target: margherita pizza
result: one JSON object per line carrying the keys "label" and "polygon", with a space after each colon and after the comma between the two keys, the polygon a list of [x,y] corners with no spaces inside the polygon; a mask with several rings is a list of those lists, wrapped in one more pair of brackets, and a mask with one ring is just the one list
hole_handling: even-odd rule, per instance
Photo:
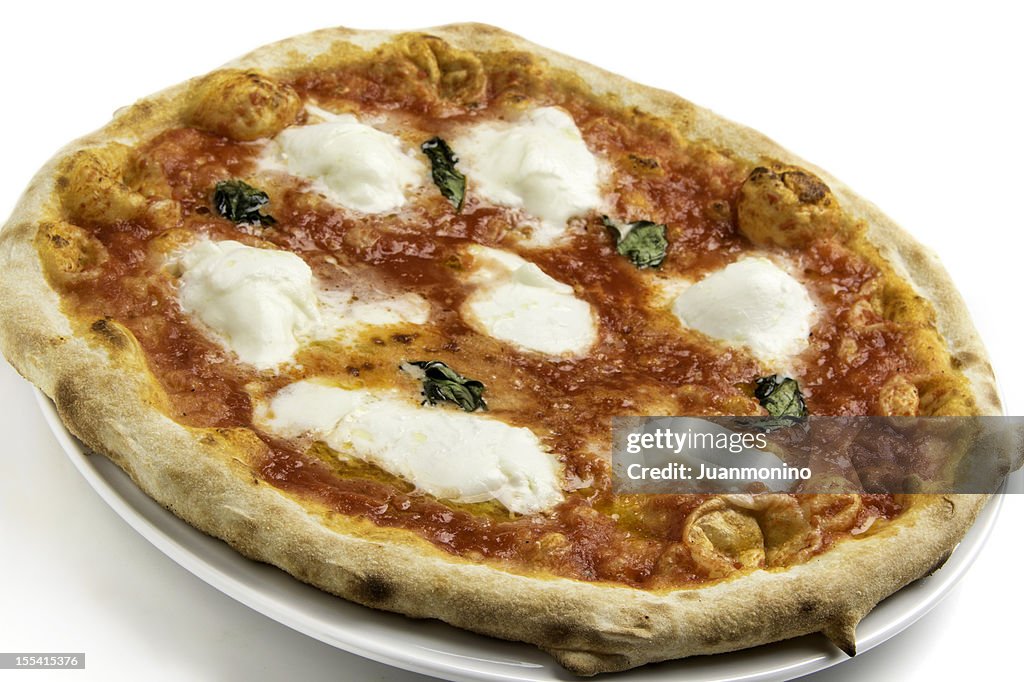
{"label": "margherita pizza", "polygon": [[1000,412],[991,371],[957,292],[936,260],[870,204],[765,138],[665,92],[652,90],[484,25],[453,25],[411,34],[330,29],[266,46],[217,71],[137,102],[102,129],[69,145],[38,174],[0,236],[0,343],[9,362],[53,399],[67,427],[92,449],[119,464],[145,492],[195,527],[326,591],[363,604],[540,646],[575,674],[590,675],[660,660],[729,651],[818,631],[852,655],[856,623],[880,600],[940,565],[985,504],[984,495],[807,494],[673,495],[615,493],[608,458],[613,416],[771,414],[779,402],[811,415],[974,415]]}

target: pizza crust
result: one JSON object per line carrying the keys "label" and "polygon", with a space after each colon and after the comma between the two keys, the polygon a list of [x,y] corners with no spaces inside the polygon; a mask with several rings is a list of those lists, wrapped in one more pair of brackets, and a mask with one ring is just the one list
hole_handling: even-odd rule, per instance
{"label": "pizza crust", "polygon": [[[0,347],[19,372],[51,397],[68,428],[90,448],[111,458],[149,495],[200,530],[224,540],[249,558],[275,564],[299,579],[361,604],[423,618],[435,618],[482,634],[536,644],[580,676],[626,669],[649,662],[733,650],[821,631],[850,655],[855,651],[855,625],[880,600],[938,567],[971,525],[988,498],[981,495],[921,496],[894,524],[864,539],[843,542],[801,566],[741,573],[714,584],[660,592],[541,576],[523,576],[451,556],[404,531],[374,527],[358,520],[330,520],[251,475],[248,463],[264,446],[248,431],[188,428],[161,413],[161,400],[132,334],[114,322],[73,323],[62,313],[59,297],[46,281],[34,241],[40,226],[60,215],[54,191],[58,165],[75,151],[115,140],[130,144],[178,121],[185,110],[189,81],[122,110],[108,126],[67,146],[36,175],[0,236]],[[625,101],[674,122],[687,136],[710,139],[752,160],[768,157],[809,168],[829,184],[847,212],[868,222],[870,240],[936,309],[938,329],[948,341],[955,362],[970,380],[981,414],[1001,413],[993,372],[964,304],[938,260],[874,207],[834,178],[790,154],[760,134],[723,119],[672,94],[639,85],[488,26],[463,24],[426,30],[460,47],[476,51],[516,48],[544,58],[551,66],[575,72],[597,92],[611,91]],[[291,69],[311,54],[329,55],[329,45],[340,39],[371,48],[396,34],[338,28],[303,35],[258,50],[228,65],[274,72]]]}

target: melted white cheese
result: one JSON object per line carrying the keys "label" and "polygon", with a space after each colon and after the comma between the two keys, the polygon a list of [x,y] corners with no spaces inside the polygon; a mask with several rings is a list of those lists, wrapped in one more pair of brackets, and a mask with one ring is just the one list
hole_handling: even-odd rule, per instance
{"label": "melted white cheese", "polygon": [[685,326],[734,345],[746,346],[757,356],[767,361],[784,360],[806,348],[815,309],[804,285],[766,258],[749,257],[729,265],[687,288],[674,301],[673,310]]}
{"label": "melted white cheese", "polygon": [[360,122],[352,114],[334,115],[321,110],[315,110],[324,122],[286,128],[268,146],[269,158],[264,160],[271,166],[282,163],[288,172],[314,181],[314,186],[332,202],[366,213],[381,213],[396,209],[406,204],[408,191],[423,184],[426,170],[424,165],[410,150],[406,150],[399,138]]}
{"label": "melted white cheese", "polygon": [[[430,309],[429,302],[420,295],[409,292],[398,295],[389,295],[378,292],[373,292],[360,297],[347,290],[318,291],[318,298],[322,307],[325,329],[344,329],[352,327],[385,326],[406,322],[420,326],[428,321]],[[317,335],[323,338],[324,332]]]}
{"label": "melted white cheese", "polygon": [[572,287],[556,280],[545,273],[537,266],[512,253],[472,244],[467,250],[472,256],[476,265],[468,280],[477,287],[462,305],[462,315],[471,326],[483,333],[526,349],[552,355],[584,354],[598,338],[596,316],[588,303],[576,297]]}
{"label": "melted white cheese", "polygon": [[572,117],[559,108],[546,107],[533,110],[520,119],[510,122],[500,121],[477,124],[453,141],[453,148],[460,157],[460,169],[467,176],[470,191],[496,204],[522,209],[539,220],[541,229],[535,232],[534,241],[548,243],[564,233],[567,220],[601,206],[598,163],[587,147]]}
{"label": "melted white cheese", "polygon": [[179,291],[180,305],[184,311],[194,315],[215,333],[226,347],[235,352],[242,361],[262,369],[269,368],[292,358],[299,345],[299,337],[311,332],[320,322],[312,271],[301,258],[290,252],[250,247],[235,241],[199,240],[182,254],[178,262],[182,270]]}
{"label": "melted white cheese", "polygon": [[251,247],[235,241],[215,241],[200,239],[179,254],[173,264],[180,276],[178,294],[182,310],[198,319],[224,347],[236,354],[240,360],[263,370],[293,360],[301,344],[316,339],[327,339],[358,335],[363,328],[402,323],[425,324],[429,315],[429,303],[417,294],[390,295],[371,290],[358,297],[349,291],[325,291],[320,288],[310,268],[299,256],[287,251]]}
{"label": "melted white cheese", "polygon": [[537,436],[527,428],[511,426],[483,414],[465,412],[448,407],[415,405],[395,394],[345,389],[309,379],[288,385],[267,402],[257,405],[256,421],[270,432],[287,438],[314,437],[340,453],[372,463],[436,497],[466,503],[497,500],[512,512],[523,514],[541,512],[562,501],[561,467],[553,455],[546,452]]}

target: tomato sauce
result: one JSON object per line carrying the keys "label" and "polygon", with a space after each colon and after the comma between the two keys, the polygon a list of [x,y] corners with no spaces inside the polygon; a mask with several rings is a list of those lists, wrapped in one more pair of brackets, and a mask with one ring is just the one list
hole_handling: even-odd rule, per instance
{"label": "tomato sauce", "polygon": [[[408,529],[451,554],[497,561],[508,568],[649,587],[679,586],[708,579],[681,544],[682,525],[703,496],[663,496],[625,500],[611,493],[608,467],[599,452],[608,446],[611,416],[633,414],[758,414],[761,409],[752,395],[753,381],[770,371],[742,349],[728,349],[681,330],[670,310],[654,304],[655,283],[681,277],[696,279],[754,249],[735,227],[733,205],[751,166],[702,144],[681,142],[662,126],[592,97],[552,90],[528,93],[541,104],[561,104],[572,112],[588,145],[614,168],[607,191],[621,220],[647,219],[667,224],[669,252],[660,270],[638,270],[615,252],[613,239],[596,214],[577,220],[567,241],[556,248],[522,250],[515,235],[522,231],[511,212],[469,200],[458,215],[440,194],[424,191],[409,209],[393,215],[359,215],[328,204],[297,179],[275,181],[267,211],[278,221],[272,227],[238,226],[218,216],[210,200],[219,179],[255,177],[261,147],[186,128],[168,130],[148,142],[138,154],[163,180],[182,212],[182,224],[173,227],[146,221],[85,226],[108,250],[97,277],[78,280],[64,292],[75,315],[108,317],[126,326],[137,338],[180,423],[196,427],[252,427],[252,385],[269,391],[306,376],[337,376],[366,387],[396,386],[400,360],[439,360],[484,383],[491,415],[513,425],[530,426],[559,458],[575,488],[551,514],[517,518],[496,505],[451,505],[414,492],[408,484],[381,471],[344,471],[336,463],[262,433],[268,453],[255,474],[285,492],[314,498],[333,513],[364,518],[380,526]],[[302,255],[325,286],[370,285],[418,293],[431,304],[428,325],[397,325],[349,344],[302,350],[298,366],[262,373],[239,364],[180,311],[158,241],[176,231],[281,247]],[[875,409],[872,398],[889,377],[912,366],[898,325],[880,323],[862,331],[856,367],[837,355],[840,338],[851,333],[843,317],[880,273],[868,260],[839,242],[827,242],[784,254],[802,267],[803,279],[825,312],[814,327],[812,347],[799,360],[809,410],[821,414],[866,414]],[[600,320],[600,338],[585,358],[559,359],[517,350],[472,330],[457,312],[464,298],[465,247],[472,242],[519,251],[592,305]],[[402,105],[405,118],[425,135],[443,134],[481,112],[435,120],[407,91],[390,98],[388,81],[370,69],[297,79],[293,84],[303,97],[325,107],[342,100],[378,114]],[[890,519],[903,509],[893,497],[869,496],[863,513]],[[839,536],[827,535],[823,548]]]}

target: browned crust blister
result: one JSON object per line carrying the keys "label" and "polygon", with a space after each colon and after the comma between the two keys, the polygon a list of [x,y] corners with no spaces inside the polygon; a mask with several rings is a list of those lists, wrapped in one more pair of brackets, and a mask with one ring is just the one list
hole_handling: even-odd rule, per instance
{"label": "browned crust blister", "polygon": [[[844,542],[803,564],[780,570],[753,570],[713,584],[656,593],[618,586],[518,575],[449,555],[403,531],[375,528],[357,519],[324,521],[323,513],[252,477],[250,463],[264,445],[248,431],[187,428],[164,415],[160,396],[132,334],[111,320],[75,321],[64,315],[58,293],[48,284],[36,239],[64,240],[59,183],[89,180],[61,172],[74,153],[113,141],[131,144],[191,117],[210,116],[186,96],[192,81],[143,100],[117,115],[109,126],[66,147],[36,175],[0,236],[0,347],[19,372],[51,397],[68,428],[91,448],[115,460],[152,497],[200,530],[223,539],[248,557],[277,565],[302,580],[359,603],[412,616],[437,618],[475,632],[537,644],[573,672],[584,675],[621,670],[653,661],[734,650],[814,632],[823,632],[848,653],[854,653],[856,623],[883,598],[934,569],[967,531],[987,499],[979,495],[920,497],[897,521],[864,539]],[[969,378],[980,413],[1001,412],[991,368],[962,301],[937,259],[872,206],[835,179],[790,154],[761,135],[670,94],[638,85],[486,25],[464,24],[426,30],[453,45],[472,51],[521,50],[543,58],[551,67],[573,71],[596,92],[612,92],[623,101],[671,121],[685,137],[709,140],[757,164],[766,157],[810,169],[827,183],[849,214],[868,223],[868,238],[935,309],[938,329],[949,345],[955,365]],[[344,59],[349,50],[330,47],[341,40],[372,48],[395,34],[337,28],[311,33],[259,49],[229,65],[273,74],[292,72],[310,60]],[[107,193],[119,213],[162,209],[122,186]],[[281,122],[256,118],[245,122],[246,131],[257,136]],[[90,157],[80,172],[103,176],[103,159]],[[268,88],[264,94],[289,111],[290,97]],[[87,203],[62,208],[87,213],[96,207]],[[49,264],[73,276],[73,262]]]}

